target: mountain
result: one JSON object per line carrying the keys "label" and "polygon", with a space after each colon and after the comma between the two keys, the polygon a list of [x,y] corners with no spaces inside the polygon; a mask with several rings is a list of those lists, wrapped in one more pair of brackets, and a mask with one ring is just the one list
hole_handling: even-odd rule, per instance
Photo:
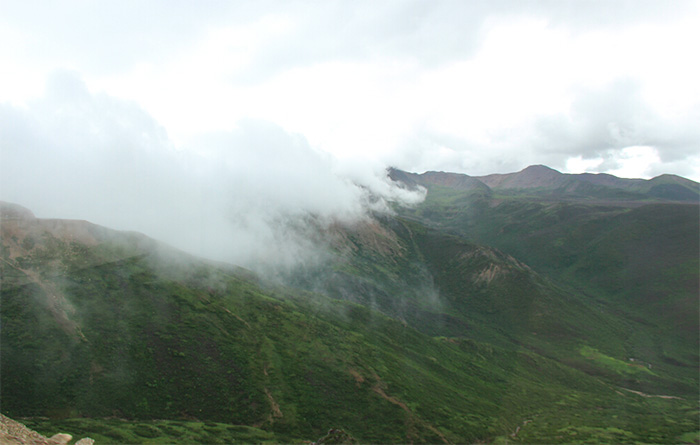
{"label": "mountain", "polygon": [[395,181],[410,187],[431,185],[454,189],[479,191],[483,193],[496,193],[508,196],[523,195],[544,199],[567,200],[583,200],[590,201],[599,200],[628,202],[651,200],[690,202],[697,202],[700,198],[700,190],[696,182],[674,175],[662,175],[649,180],[620,178],[607,174],[564,174],[543,165],[532,165],[517,173],[497,174],[475,177],[462,174],[441,172],[428,172],[421,174],[408,173],[395,169],[389,169],[389,176]]}
{"label": "mountain", "polygon": [[[395,214],[377,214],[357,223],[316,224],[317,243],[328,246],[328,261],[299,268],[273,280],[234,266],[198,259],[136,233],[114,231],[82,221],[39,219],[18,205],[0,205],[2,244],[0,391],[3,413],[48,436],[62,430],[108,443],[161,442],[293,442],[322,437],[332,428],[340,428],[359,442],[473,443],[482,441],[552,443],[579,441],[664,443],[695,440],[698,426],[697,202],[673,200],[600,184],[587,196],[581,186],[568,193],[556,181],[586,180],[538,166],[497,181],[454,174],[417,174],[393,170],[388,174],[406,188],[426,187],[426,201],[412,208],[395,208]],[[683,181],[661,177],[660,181],[685,187]],[[643,191],[653,180],[634,185]]]}
{"label": "mountain", "polygon": [[[692,271],[692,245],[683,252],[673,243],[665,247],[664,256],[650,260],[651,266],[645,263],[627,265],[617,271],[608,260],[607,275],[599,274],[592,278],[587,268],[575,269],[586,273],[585,279],[596,284],[587,287],[572,274],[554,273],[551,268],[535,268],[508,252],[472,242],[435,224],[429,227],[412,219],[386,217],[376,219],[371,230],[365,225],[345,228],[336,246],[336,261],[327,263],[324,269],[297,275],[293,285],[372,307],[431,336],[465,337],[505,348],[525,348],[591,374],[604,375],[612,382],[646,392],[691,391],[698,385],[692,369],[698,364],[697,311],[697,271]],[[620,360],[637,357],[665,372],[637,376],[613,375],[604,367],[596,368],[580,351],[586,344]],[[614,279],[628,273],[637,280],[633,293],[617,294],[611,291],[620,287]],[[584,261],[603,260],[604,252],[597,249],[587,252],[585,246],[580,246]],[[640,251],[650,248],[646,240],[632,239],[628,242]],[[671,280],[666,277],[674,272],[688,275]],[[646,294],[640,290],[643,285],[655,285]],[[686,242],[693,240],[692,232],[684,234]],[[658,274],[650,273],[650,267],[659,267]],[[597,285],[609,283],[611,289]],[[669,235],[660,231],[659,238]]]}
{"label": "mountain", "polygon": [[[667,326],[693,332],[697,324],[698,267],[699,237],[697,183],[681,178],[666,175],[649,180],[625,180],[605,175],[597,184],[605,189],[605,200],[601,189],[589,190],[591,194],[582,194],[581,186],[559,198],[563,184],[590,183],[601,175],[565,175],[542,166],[535,166],[511,175],[489,175],[487,182],[495,188],[486,194],[447,185],[436,185],[435,176],[449,178],[454,183],[453,174],[413,175],[411,185],[428,187],[427,199],[418,207],[402,211],[403,216],[411,218],[429,226],[447,230],[474,242],[490,245],[503,250],[569,288],[580,289],[611,302],[625,305],[639,316],[657,319],[660,314]],[[675,199],[686,194],[678,192],[671,199],[649,195],[661,185],[671,183],[696,196],[694,202]],[[626,190],[648,190],[648,194],[633,199]],[[431,179],[422,181],[423,175]]]}
{"label": "mountain", "polygon": [[494,174],[486,176],[478,177],[478,180],[491,188],[500,189],[520,189],[543,188],[559,188],[569,182],[568,176],[548,167],[541,165],[530,166],[519,172],[508,174]]}
{"label": "mountain", "polygon": [[[522,262],[570,294],[578,296],[583,303],[598,305],[598,311],[622,317],[616,324],[620,326],[640,325],[622,336],[610,336],[610,344],[617,338],[635,338],[628,345],[627,354],[633,356],[643,350],[650,362],[674,364],[674,373],[690,375],[698,364],[698,316],[700,231],[698,202],[645,196],[632,199],[623,189],[651,190],[668,180],[688,191],[698,190],[698,184],[682,178],[663,176],[647,181],[604,177],[605,198],[599,188],[586,195],[579,188],[559,198],[562,181],[582,180],[588,182],[599,175],[563,175],[546,167],[534,166],[515,174],[486,177],[494,188],[488,194],[447,185],[436,185],[436,177],[448,178],[455,184],[454,174],[412,175],[410,186],[427,188],[427,199],[415,208],[398,210],[401,216],[468,241],[492,246]],[[535,189],[508,189],[508,184]],[[391,170],[390,175],[398,179],[399,173]]]}

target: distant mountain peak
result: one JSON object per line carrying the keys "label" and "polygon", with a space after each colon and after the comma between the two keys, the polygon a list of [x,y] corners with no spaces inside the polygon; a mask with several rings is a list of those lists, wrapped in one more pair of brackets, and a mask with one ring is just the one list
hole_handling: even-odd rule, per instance
{"label": "distant mountain peak", "polygon": [[558,175],[564,174],[552,168],[542,164],[537,164],[535,165],[531,165],[527,167],[520,172],[518,173],[523,173],[527,172],[532,173],[554,173]]}
{"label": "distant mountain peak", "polygon": [[493,174],[482,176],[470,176],[465,174],[431,171],[420,174],[406,172],[396,169],[388,169],[389,178],[409,188],[434,185],[461,190],[483,190],[489,193],[493,190],[523,190],[553,199],[602,199],[606,201],[624,201],[650,199],[681,202],[696,202],[700,197],[700,187],[697,182],[679,176],[668,174],[661,175],[649,180],[621,178],[605,173],[584,173],[580,174],[562,173],[545,165],[538,164],[529,166],[518,172],[502,174]]}
{"label": "distant mountain peak", "polygon": [[493,174],[477,178],[491,188],[531,188],[559,186],[564,181],[566,176],[560,172],[544,165],[531,165],[517,173],[501,174]]}

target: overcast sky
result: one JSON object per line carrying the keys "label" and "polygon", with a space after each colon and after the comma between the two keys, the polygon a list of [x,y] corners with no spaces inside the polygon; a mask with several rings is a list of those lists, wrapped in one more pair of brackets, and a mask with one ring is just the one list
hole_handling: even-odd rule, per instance
{"label": "overcast sky", "polygon": [[307,139],[312,148],[343,158],[367,158],[417,172],[433,169],[462,172],[474,175],[515,171],[539,162],[564,171],[607,171],[623,176],[649,177],[668,171],[700,180],[700,59],[696,54],[700,35],[699,2],[652,0],[516,1],[240,1],[0,1],[0,102],[24,106],[45,94],[45,85],[56,71],[69,70],[93,92],[132,102],[161,125],[174,146],[185,146],[207,132],[232,130],[242,118],[266,120]]}
{"label": "overcast sky", "polygon": [[[129,228],[115,211],[102,220],[82,208],[112,194],[124,211],[143,210],[154,200],[173,202],[172,189],[191,195],[229,188],[246,197],[232,207],[277,202],[287,209],[296,205],[310,211],[349,212],[366,198],[356,184],[373,184],[389,200],[397,197],[376,175],[389,165],[411,171],[442,170],[478,175],[518,171],[532,164],[545,164],[564,172],[606,172],[625,177],[651,177],[667,172],[700,179],[700,4],[678,0],[530,1],[523,0],[239,1],[70,1],[0,0],[0,199],[17,200],[44,215],[87,218]],[[137,200],[144,190],[160,190]],[[66,195],[80,196],[69,203]]]}

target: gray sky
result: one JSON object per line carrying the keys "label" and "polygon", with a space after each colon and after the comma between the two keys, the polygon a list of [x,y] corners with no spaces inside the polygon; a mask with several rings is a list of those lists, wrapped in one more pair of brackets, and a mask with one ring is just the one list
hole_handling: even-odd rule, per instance
{"label": "gray sky", "polygon": [[[210,224],[265,227],[271,230],[255,235],[266,241],[280,234],[270,224],[291,213],[358,216],[367,205],[367,188],[388,200],[415,200],[416,196],[402,196],[379,177],[385,165],[412,171],[443,170],[477,175],[517,171],[531,164],[545,164],[565,172],[606,172],[625,177],[650,177],[669,172],[700,180],[700,59],[696,56],[700,33],[700,1],[528,1],[524,0],[282,1],[0,1],[0,198],[26,205],[42,216],[82,218],[119,228],[133,228],[172,241],[207,219]],[[181,241],[180,246],[220,244],[203,229],[199,240]],[[161,227],[161,215],[179,220],[183,229]],[[252,239],[249,232],[239,232],[240,243]]]}
{"label": "gray sky", "polygon": [[699,2],[645,0],[587,1],[435,1],[431,0],[373,1],[122,1],[4,1],[0,1],[0,102],[23,106],[44,95],[46,82],[58,70],[72,71],[91,91],[134,103],[164,128],[169,141],[179,148],[207,133],[232,130],[242,118],[264,120],[305,137],[313,148],[341,158],[368,159],[416,171],[438,169],[477,174],[515,171],[537,162],[565,171],[606,171],[625,176],[651,177],[668,171],[700,180],[700,86],[700,61],[695,55],[700,37]]}

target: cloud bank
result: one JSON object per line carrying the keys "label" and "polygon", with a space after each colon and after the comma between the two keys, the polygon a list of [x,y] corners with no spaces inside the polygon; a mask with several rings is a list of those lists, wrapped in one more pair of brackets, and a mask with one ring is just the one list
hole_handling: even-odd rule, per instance
{"label": "cloud bank", "polygon": [[324,225],[334,221],[355,222],[375,211],[387,212],[391,202],[410,204],[423,199],[422,194],[392,187],[380,166],[364,165],[360,167],[341,164],[330,155],[312,149],[302,136],[289,133],[269,122],[252,120],[238,121],[231,131],[201,134],[184,147],[174,147],[162,126],[137,105],[102,94],[91,94],[76,73],[58,72],[50,79],[44,96],[23,108],[0,104],[0,142],[2,146],[0,169],[0,199],[27,206],[39,217],[84,219],[113,228],[139,231],[193,253],[250,267],[264,263],[288,267],[300,262],[313,260],[319,249],[306,235],[307,223]]}
{"label": "cloud bank", "polygon": [[30,1],[0,3],[0,40],[9,44],[0,46],[0,102],[22,106],[41,101],[40,91],[49,73],[59,69],[76,70],[92,92],[104,92],[145,111],[167,130],[168,140],[177,147],[199,145],[202,133],[245,139],[253,129],[241,129],[241,122],[267,121],[306,139],[305,145],[343,159],[392,165],[411,171],[446,170],[476,175],[517,171],[531,164],[546,164],[559,170],[585,166],[595,171],[647,177],[662,173],[674,173],[700,180],[700,136],[697,123],[700,116],[700,64],[692,55],[700,38],[700,4],[696,1],[660,2],[656,0],[620,1],[480,0],[336,1],[312,2],[304,1],[208,2],[204,5],[160,0],[111,3],[68,0],[59,4]]}

